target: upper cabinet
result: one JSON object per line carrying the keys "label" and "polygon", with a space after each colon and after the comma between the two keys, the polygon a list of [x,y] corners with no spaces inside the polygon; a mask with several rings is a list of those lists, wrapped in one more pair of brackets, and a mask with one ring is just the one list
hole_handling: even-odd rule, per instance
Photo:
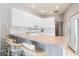
{"label": "upper cabinet", "polygon": [[12,10],[12,26],[21,27],[29,27],[36,26],[37,23],[38,25],[38,20],[41,19],[41,18],[31,14],[18,9],[14,8]]}
{"label": "upper cabinet", "polygon": [[20,10],[18,10],[14,8],[12,10],[12,21],[11,19],[12,26],[18,26],[16,27],[21,26],[22,26],[23,20],[22,22],[23,18],[22,16],[23,16]]}
{"label": "upper cabinet", "polygon": [[55,27],[55,18],[51,17],[47,18],[43,18],[41,21],[42,23],[42,27]]}
{"label": "upper cabinet", "polygon": [[31,14],[27,12],[14,8],[12,10],[12,26],[21,27],[31,27],[35,26],[42,27],[52,27],[53,26],[54,28],[55,24],[55,19],[53,18],[41,18],[37,16]]}

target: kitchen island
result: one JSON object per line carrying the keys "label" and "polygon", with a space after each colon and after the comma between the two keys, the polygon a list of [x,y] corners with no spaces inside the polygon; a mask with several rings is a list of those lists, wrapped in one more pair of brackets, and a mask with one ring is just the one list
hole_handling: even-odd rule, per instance
{"label": "kitchen island", "polygon": [[33,35],[25,33],[16,33],[14,34],[9,34],[16,37],[18,37],[23,38],[28,40],[32,40],[38,42],[44,43],[47,44],[45,43],[54,44],[59,46],[63,46],[65,43],[67,38],[63,36],[57,36],[47,35],[41,34],[37,35]]}
{"label": "kitchen island", "polygon": [[[53,36],[53,35],[39,34],[39,35],[36,35],[36,34],[27,34],[27,33],[14,33],[14,34],[10,34],[11,36],[15,37],[15,39],[17,39],[17,40],[25,40],[25,41],[28,41],[29,40],[30,41],[31,40],[32,41],[38,42],[38,46],[43,48],[43,49],[46,53],[48,56],[62,56],[63,55],[63,47],[66,41],[66,38],[64,36]],[[27,52],[26,49],[23,48],[22,50],[24,49],[25,52]],[[41,46],[39,46],[39,44],[41,44]],[[42,44],[45,46],[42,46]],[[17,38],[19,38],[19,39],[17,39]],[[18,37],[16,38],[16,37]],[[37,45],[37,44],[36,44]]]}

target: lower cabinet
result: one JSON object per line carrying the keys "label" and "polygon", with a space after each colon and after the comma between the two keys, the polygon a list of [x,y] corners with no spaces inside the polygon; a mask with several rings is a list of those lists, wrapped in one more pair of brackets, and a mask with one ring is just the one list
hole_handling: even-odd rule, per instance
{"label": "lower cabinet", "polygon": [[63,56],[63,47],[60,47],[56,45],[51,44],[47,44],[46,47],[46,51],[48,56]]}

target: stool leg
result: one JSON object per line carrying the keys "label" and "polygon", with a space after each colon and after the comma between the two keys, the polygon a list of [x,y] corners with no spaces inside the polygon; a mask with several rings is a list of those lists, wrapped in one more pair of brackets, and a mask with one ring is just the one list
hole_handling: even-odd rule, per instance
{"label": "stool leg", "polygon": [[7,56],[9,56],[10,50],[9,52],[9,47],[7,48],[8,52],[7,50]]}

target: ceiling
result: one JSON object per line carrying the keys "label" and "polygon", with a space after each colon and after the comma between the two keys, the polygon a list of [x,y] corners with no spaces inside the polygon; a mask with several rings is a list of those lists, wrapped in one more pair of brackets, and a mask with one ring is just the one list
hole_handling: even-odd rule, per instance
{"label": "ceiling", "polygon": [[69,7],[71,4],[72,3],[18,3],[17,6],[20,6],[18,7],[24,10],[39,16],[41,17],[45,17],[55,15],[64,13]]}

